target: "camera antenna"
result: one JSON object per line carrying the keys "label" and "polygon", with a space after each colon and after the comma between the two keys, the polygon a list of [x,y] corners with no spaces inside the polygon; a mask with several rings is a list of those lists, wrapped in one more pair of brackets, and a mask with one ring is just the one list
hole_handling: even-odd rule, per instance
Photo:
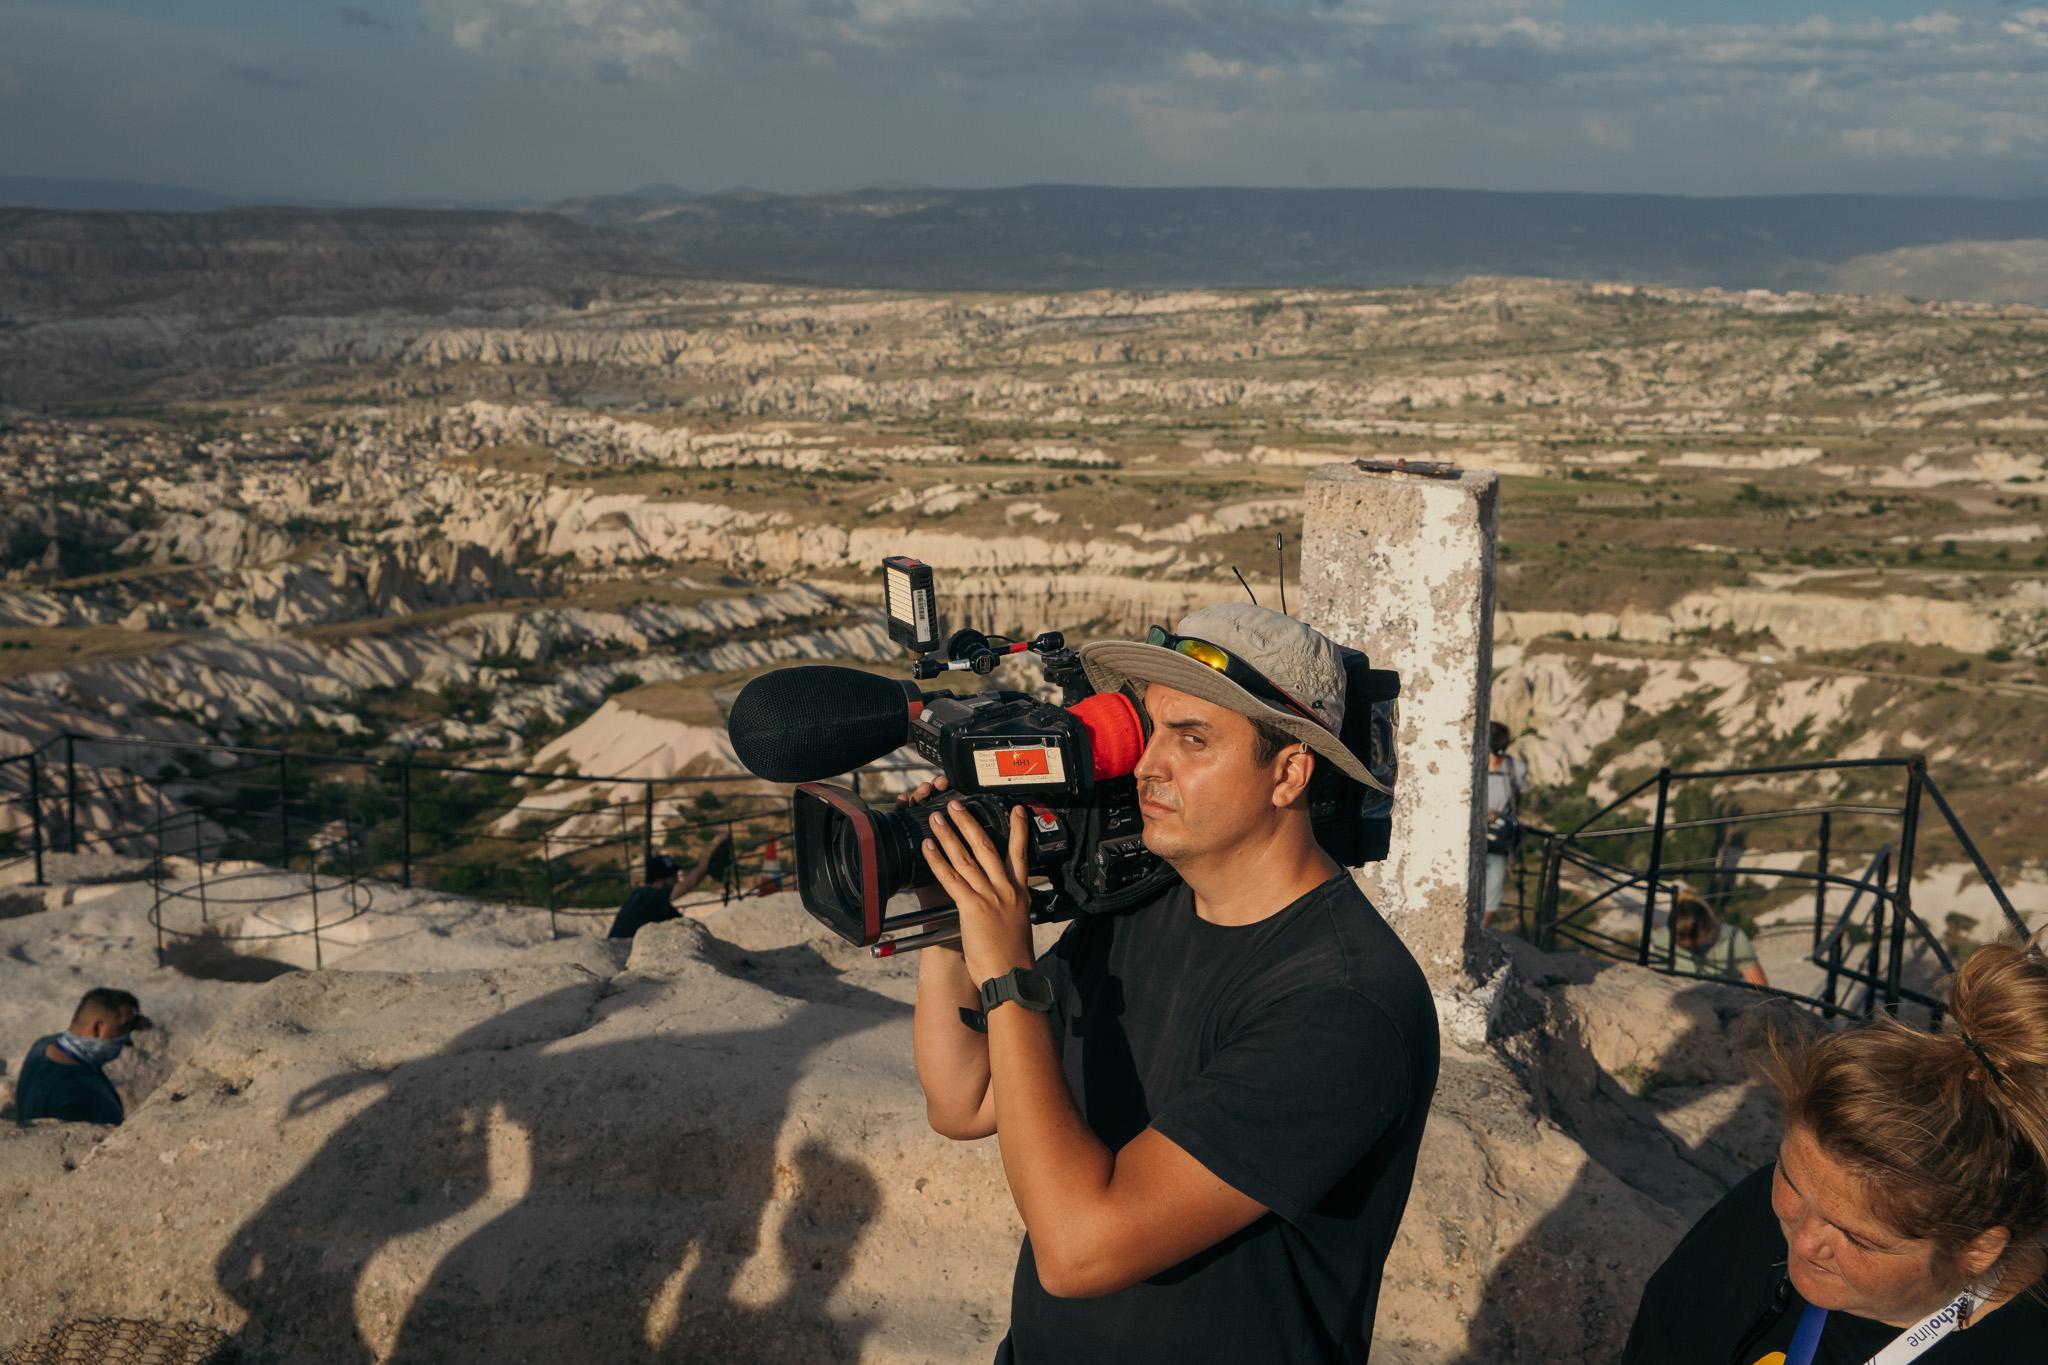
{"label": "camera antenna", "polygon": [[1276,531],[1276,563],[1278,572],[1281,613],[1286,614],[1284,551],[1284,531]]}
{"label": "camera antenna", "polygon": [[1244,588],[1255,606],[1258,605],[1255,594],[1241,572],[1234,564],[1232,568],[1233,573]]}

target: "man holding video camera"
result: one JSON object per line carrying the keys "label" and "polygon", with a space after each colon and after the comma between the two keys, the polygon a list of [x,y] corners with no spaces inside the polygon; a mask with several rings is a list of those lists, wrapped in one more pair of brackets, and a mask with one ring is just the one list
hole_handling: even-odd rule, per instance
{"label": "man holding video camera", "polygon": [[997,1360],[1022,1365],[1150,1361],[1365,1362],[1382,1269],[1406,1202],[1439,1060],[1436,1021],[1425,979],[1403,944],[1314,836],[1306,801],[1311,774],[1323,762],[1378,787],[1342,742],[1345,671],[1336,645],[1301,622],[1246,603],[1199,610],[1149,643],[1102,642],[1080,652],[1099,692],[1129,686],[1140,698],[1150,730],[1137,770],[1146,846],[1173,866],[1181,881],[1140,909],[1077,919],[1043,960],[1035,957],[1028,913],[1025,810],[1014,808],[1005,849],[970,819],[934,817],[924,853],[960,917],[959,947],[925,950],[915,1021],[916,1064],[934,1129],[957,1140],[997,1135],[1007,1179],[1027,1231],[1015,1278],[1011,1329]]}

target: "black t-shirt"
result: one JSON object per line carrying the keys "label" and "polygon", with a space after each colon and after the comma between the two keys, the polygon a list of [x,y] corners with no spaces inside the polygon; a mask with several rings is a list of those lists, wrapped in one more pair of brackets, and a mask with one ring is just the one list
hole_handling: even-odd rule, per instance
{"label": "black t-shirt", "polygon": [[631,892],[619,911],[608,933],[608,937],[632,939],[644,925],[665,922],[681,918],[681,912],[674,907],[671,898],[672,886],[668,884],[644,885]]}
{"label": "black t-shirt", "polygon": [[[1766,1166],[1743,1180],[1692,1229],[1646,1286],[1623,1358],[1624,1365],[1757,1365],[1788,1349],[1807,1304],[1785,1277],[1787,1245],[1769,1202],[1774,1167]],[[2005,1303],[1967,1329],[1951,1333],[1921,1356],[1926,1365],[2011,1365],[2048,1360],[2048,1308],[2030,1294]],[[1813,1365],[1862,1365],[1900,1335],[1902,1328],[1831,1311]]]}
{"label": "black t-shirt", "polygon": [[1040,965],[1055,989],[1054,1021],[1066,1083],[1094,1133],[1114,1151],[1151,1126],[1271,1212],[1217,1245],[1135,1286],[1092,1299],[1054,1299],[1040,1287],[1028,1236],[1016,1271],[1009,1352],[1018,1365],[1140,1365],[1144,1362],[1365,1362],[1381,1273],[1407,1200],[1439,1061],[1436,1017],[1425,978],[1407,949],[1347,875],[1339,875],[1273,916],[1246,926],[1222,926],[1200,920],[1184,884],[1131,914],[1079,919]]}
{"label": "black t-shirt", "polygon": [[24,1124],[38,1118],[117,1125],[124,1121],[124,1107],[115,1088],[99,1068],[81,1063],[65,1064],[50,1060],[45,1050],[60,1036],[52,1034],[36,1040],[25,1057],[17,1080],[15,1102],[17,1122]]}

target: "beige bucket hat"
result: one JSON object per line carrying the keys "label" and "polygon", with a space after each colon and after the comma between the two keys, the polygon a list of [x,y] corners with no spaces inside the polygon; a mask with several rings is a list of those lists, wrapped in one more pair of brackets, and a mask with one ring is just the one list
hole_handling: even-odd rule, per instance
{"label": "beige bucket hat", "polygon": [[1250,666],[1314,716],[1315,720],[1257,696],[1212,667],[1166,646],[1132,641],[1111,641],[1085,645],[1078,651],[1089,680],[1098,691],[1112,691],[1131,683],[1142,698],[1143,685],[1156,682],[1265,724],[1294,737],[1350,777],[1383,794],[1392,794],[1339,739],[1345,715],[1345,671],[1339,646],[1315,629],[1282,613],[1247,603],[1229,603],[1200,609],[1183,618],[1173,633],[1213,644]]}

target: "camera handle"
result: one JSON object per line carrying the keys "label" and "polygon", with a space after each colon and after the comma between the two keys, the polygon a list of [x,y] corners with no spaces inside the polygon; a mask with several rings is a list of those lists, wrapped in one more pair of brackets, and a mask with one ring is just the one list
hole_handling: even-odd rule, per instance
{"label": "camera handle", "polygon": [[[870,956],[879,959],[892,957],[931,947],[956,945],[961,937],[956,914],[950,906],[939,906],[902,919],[902,927],[919,929],[917,933],[879,940],[869,948]],[[1027,888],[1031,901],[1030,918],[1034,925],[1074,918],[1073,912],[1061,906],[1061,894],[1050,888]]]}
{"label": "camera handle", "polygon": [[979,675],[991,674],[1007,658],[1027,652],[1035,652],[1046,658],[1049,666],[1054,657],[1067,654],[1063,633],[1056,631],[1044,632],[1027,641],[987,635],[970,627],[955,632],[948,642],[945,661],[930,655],[920,656],[911,667],[913,679],[928,680],[948,671],[972,672]]}

